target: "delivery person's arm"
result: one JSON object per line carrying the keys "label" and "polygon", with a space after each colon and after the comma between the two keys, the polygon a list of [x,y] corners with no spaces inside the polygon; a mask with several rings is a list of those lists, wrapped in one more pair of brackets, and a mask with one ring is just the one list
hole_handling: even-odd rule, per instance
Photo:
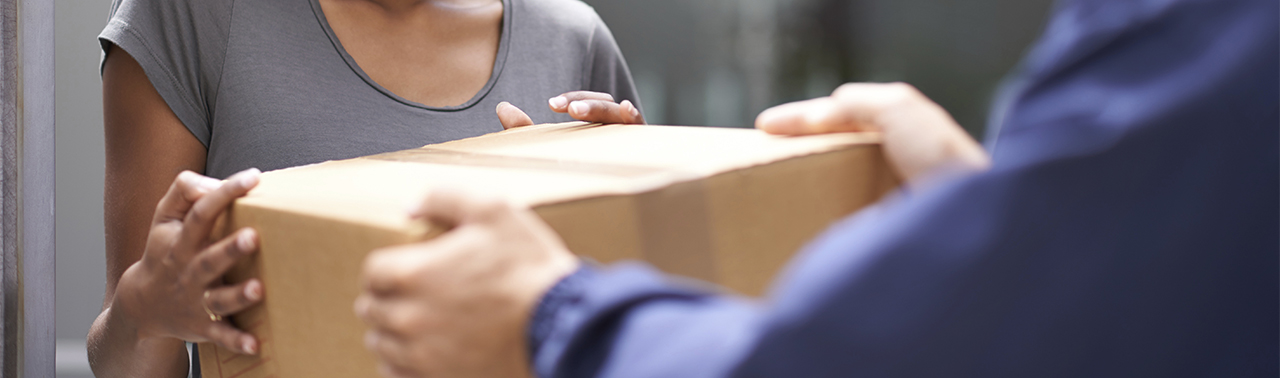
{"label": "delivery person's arm", "polygon": [[[204,171],[205,147],[187,130],[158,94],[137,62],[122,49],[111,47],[103,71],[106,158],[105,195],[107,283],[102,311],[91,327],[87,342],[91,365],[97,377],[186,377],[189,364],[184,341],[214,341],[233,351],[251,352],[257,341],[224,322],[213,322],[203,308],[205,303],[219,315],[228,315],[259,301],[262,285],[256,282],[237,287],[219,288],[221,273],[239,258],[256,250],[256,240],[251,233],[239,233],[213,244],[208,239],[214,220],[231,201],[245,193],[257,180],[253,174],[234,176],[226,184],[191,172]],[[236,236],[247,236],[242,243],[235,243]]]}
{"label": "delivery person's arm", "polygon": [[[422,208],[423,215],[440,224],[457,226],[451,231],[428,242],[379,250],[369,257],[365,271],[365,293],[357,304],[357,311],[372,327],[366,342],[381,358],[383,371],[393,376],[516,376],[527,373],[531,362],[544,377],[571,371],[573,376],[593,376],[610,352],[624,353],[628,362],[603,369],[627,376],[706,376],[725,371],[750,350],[760,328],[758,311],[746,300],[710,295],[704,290],[668,283],[662,275],[640,268],[625,268],[600,274],[588,268],[562,280],[579,265],[551,230],[527,209],[445,192],[432,192]],[[939,170],[980,170],[988,164],[984,153],[946,114],[912,88],[895,84],[844,87],[835,99],[819,100],[778,108],[761,119],[761,127],[776,132],[810,133],[863,129],[882,130],[886,135],[886,150],[907,149],[948,151],[927,158],[893,161],[908,182],[917,183]],[[911,138],[897,137],[891,129],[904,126],[892,122],[912,122],[912,133],[938,133]],[[613,343],[613,335],[626,334],[626,343]],[[824,118],[800,119],[800,114],[824,114]],[[924,115],[907,117],[896,112],[916,112]],[[916,143],[937,143],[933,146],[920,146]],[[528,328],[533,342],[525,337]]]}
{"label": "delivery person's arm", "polygon": [[[1277,2],[1270,0],[1189,0],[1153,2],[1078,1],[1062,3],[1044,42],[1029,58],[1029,82],[1006,114],[996,163],[989,171],[949,180],[885,203],[833,227],[796,258],[758,311],[740,302],[665,283],[663,275],[642,270],[582,271],[552,284],[571,269],[570,256],[529,210],[475,205],[472,199],[428,200],[428,217],[458,226],[433,242],[380,251],[367,262],[365,291],[356,310],[373,327],[367,344],[394,376],[478,377],[494,370],[524,375],[530,361],[542,377],[833,377],[1252,376],[1277,375],[1277,291],[1278,167]],[[982,167],[986,158],[959,158],[892,161],[911,183],[928,182],[914,173]],[[889,125],[878,125],[886,134],[885,152],[894,160],[896,141],[947,141],[946,137],[893,138]],[[772,125],[762,116],[762,129],[809,129],[819,125]],[[927,152],[965,150],[968,143],[950,141]],[[847,114],[845,120],[910,118]],[[519,347],[532,332],[532,358]]]}

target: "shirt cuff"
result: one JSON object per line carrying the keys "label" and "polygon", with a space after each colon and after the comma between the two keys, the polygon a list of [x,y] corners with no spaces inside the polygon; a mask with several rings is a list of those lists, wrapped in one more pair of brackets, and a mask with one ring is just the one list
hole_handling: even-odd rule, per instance
{"label": "shirt cuff", "polygon": [[527,338],[529,345],[529,357],[537,356],[540,348],[554,330],[556,316],[560,309],[573,304],[581,300],[586,282],[595,274],[595,268],[585,261],[578,269],[558,282],[544,294],[534,311],[529,325]]}

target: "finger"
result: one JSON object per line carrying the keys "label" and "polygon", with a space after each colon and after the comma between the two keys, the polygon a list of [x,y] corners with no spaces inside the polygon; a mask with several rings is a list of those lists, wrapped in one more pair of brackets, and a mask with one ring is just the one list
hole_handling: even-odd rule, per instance
{"label": "finger", "polygon": [[201,287],[210,285],[220,279],[225,273],[241,259],[257,251],[258,247],[257,233],[253,230],[245,228],[235,233],[206,248],[195,256],[187,265],[185,279],[192,283]]}
{"label": "finger", "polygon": [[195,250],[207,241],[214,225],[218,219],[233,202],[237,198],[241,197],[258,184],[260,171],[256,169],[250,169],[233,175],[224,182],[221,187],[205,195],[196,202],[187,213],[183,222],[183,233],[179,250]]}
{"label": "finger", "polygon": [[412,299],[378,299],[366,296],[359,300],[361,307],[359,317],[371,328],[392,336],[403,337],[417,333],[424,326],[426,318],[419,305]]}
{"label": "finger", "polygon": [[569,112],[568,105],[575,101],[596,100],[610,102],[615,102],[614,98],[611,94],[599,92],[587,91],[573,91],[554,97],[549,100],[549,105],[552,110],[559,113],[565,113]]}
{"label": "finger", "polygon": [[206,340],[214,343],[224,348],[240,354],[256,354],[259,350],[259,344],[254,336],[238,329],[224,321],[222,322],[211,322],[207,328],[204,336]]}
{"label": "finger", "polygon": [[423,375],[418,371],[413,366],[416,361],[410,348],[409,340],[373,330],[365,332],[364,341],[365,347],[378,358],[380,375],[391,377],[416,377]]}
{"label": "finger", "polygon": [[771,134],[784,135],[797,135],[804,134],[807,127],[805,114],[815,107],[814,104],[818,99],[788,103],[772,107],[762,112],[756,119],[756,128],[767,132]]}
{"label": "finger", "polygon": [[371,296],[381,297],[410,292],[416,277],[420,276],[419,267],[423,265],[424,260],[430,258],[429,254],[418,250],[420,244],[400,246],[386,248],[374,251],[366,258],[361,277],[362,288]]}
{"label": "finger", "polygon": [[634,116],[629,112],[624,112],[620,105],[611,101],[595,100],[581,100],[571,102],[568,107],[569,109],[568,114],[576,119],[584,121],[597,123],[618,124],[628,123]]}
{"label": "finger", "polygon": [[414,218],[424,218],[438,225],[453,228],[469,222],[482,221],[491,218],[496,215],[512,211],[513,205],[503,199],[495,197],[467,194],[452,188],[440,188],[431,191],[421,205],[409,215]]}
{"label": "finger", "polygon": [[505,130],[510,128],[529,126],[534,124],[533,120],[524,112],[517,107],[507,102],[502,102],[497,105],[496,111],[499,119]]}
{"label": "finger", "polygon": [[207,193],[217,189],[222,185],[221,181],[189,171],[182,171],[175,179],[166,193],[158,204],[153,222],[158,223],[165,221],[182,219],[194,203]]}
{"label": "finger", "polygon": [[627,119],[624,123],[631,124],[639,124],[641,125],[646,124],[642,113],[635,104],[628,100],[624,100],[619,104],[621,116]]}
{"label": "finger", "polygon": [[858,99],[837,99],[829,97],[815,99],[785,104],[771,108],[761,113],[756,119],[756,127],[771,134],[786,135],[803,135],[874,130],[874,126],[866,120],[874,118],[875,107]]}
{"label": "finger", "polygon": [[204,306],[218,316],[226,316],[238,313],[262,301],[263,289],[261,282],[256,279],[252,279],[237,285],[229,286],[208,290],[204,296]]}

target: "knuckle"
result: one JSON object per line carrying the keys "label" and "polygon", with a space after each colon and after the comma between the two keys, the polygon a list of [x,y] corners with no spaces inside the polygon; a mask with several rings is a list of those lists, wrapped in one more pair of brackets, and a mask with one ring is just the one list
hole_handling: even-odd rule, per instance
{"label": "knuckle", "polygon": [[841,85],[833,92],[833,96],[837,97],[846,96],[852,93],[857,90],[861,86],[857,83],[846,83]]}
{"label": "knuckle", "polygon": [[384,286],[388,289],[397,290],[411,285],[413,281],[413,269],[408,267],[404,267],[399,269],[393,269],[387,270],[384,282]]}
{"label": "knuckle", "polygon": [[411,333],[417,330],[420,326],[419,317],[412,312],[403,309],[398,311],[393,311],[387,314],[383,326],[388,330],[395,333]]}
{"label": "knuckle", "polygon": [[375,250],[366,258],[363,269],[363,272],[366,276],[371,278],[381,276],[388,267],[395,266],[389,260],[391,260],[393,256],[391,251],[385,250]]}
{"label": "knuckle", "polygon": [[916,87],[904,82],[895,82],[893,83],[887,84],[893,97],[897,102],[910,101],[921,95],[919,91]]}
{"label": "knuckle", "polygon": [[191,275],[185,274],[178,277],[177,282],[178,286],[183,287],[193,287],[197,286],[192,280]]}
{"label": "knuckle", "polygon": [[188,223],[207,223],[210,221],[212,216],[210,208],[203,206],[196,206],[191,209],[188,214],[187,219]]}
{"label": "knuckle", "polygon": [[369,289],[376,292],[392,292],[397,291],[411,283],[411,276],[405,267],[387,264],[367,271],[366,273]]}
{"label": "knuckle", "polygon": [[229,308],[229,307],[225,301],[219,298],[214,297],[206,301],[206,304],[210,310],[216,313],[221,314],[225,313]]}
{"label": "knuckle", "polygon": [[493,197],[489,197],[476,200],[476,207],[477,213],[485,217],[489,217],[498,216],[512,211],[513,205],[505,199]]}
{"label": "knuckle", "polygon": [[208,323],[204,329],[204,336],[208,339],[225,347],[228,346],[223,344],[226,338],[226,333],[224,329],[217,323]]}
{"label": "knuckle", "polygon": [[197,270],[200,274],[205,275],[212,275],[216,273],[217,267],[214,263],[211,258],[206,257],[202,256],[201,258],[197,259],[196,264]]}
{"label": "knuckle", "polygon": [[240,241],[240,235],[234,234],[224,239],[218,249],[217,254],[219,259],[225,259],[236,260],[247,252],[242,248]]}

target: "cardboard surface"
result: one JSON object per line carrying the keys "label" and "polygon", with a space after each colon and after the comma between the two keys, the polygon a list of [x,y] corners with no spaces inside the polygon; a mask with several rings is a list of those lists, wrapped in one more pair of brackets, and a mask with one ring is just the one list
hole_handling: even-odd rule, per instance
{"label": "cardboard surface", "polygon": [[253,226],[260,234],[261,251],[227,275],[230,283],[258,276],[265,284],[266,301],[231,320],[261,339],[261,356],[238,356],[205,343],[200,346],[201,369],[207,378],[292,377],[376,377],[374,358],[362,347],[363,325],[351,311],[365,254],[379,247],[425,240],[436,231],[429,225],[407,219],[406,210],[419,202],[428,188],[443,186],[500,196],[530,206],[559,233],[573,252],[605,263],[627,259],[644,260],[667,272],[710,281],[748,295],[760,294],[793,253],[831,223],[872,202],[898,184],[880,152],[876,134],[841,134],[790,138],[770,136],[755,130],[661,126],[591,125],[577,123],[534,126],[405,151],[263,173],[259,187],[235,203],[222,232]]}

